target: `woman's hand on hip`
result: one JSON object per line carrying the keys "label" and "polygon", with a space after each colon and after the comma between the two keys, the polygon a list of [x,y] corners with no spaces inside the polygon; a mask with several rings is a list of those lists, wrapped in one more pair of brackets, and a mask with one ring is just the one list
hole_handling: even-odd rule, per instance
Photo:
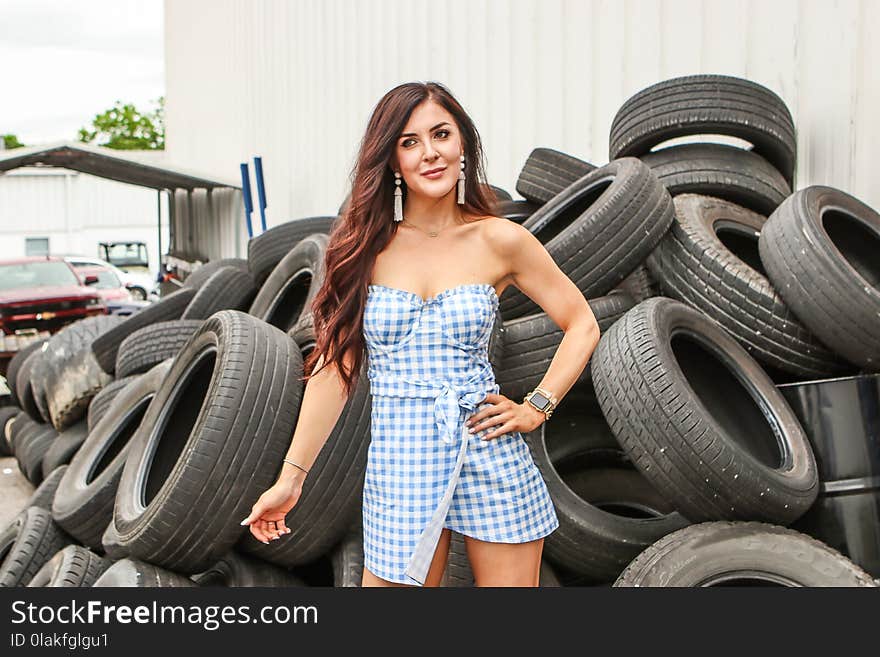
{"label": "woman's hand on hip", "polygon": [[472,434],[489,428],[493,429],[481,438],[487,440],[496,438],[504,434],[517,431],[526,432],[531,432],[547,420],[545,414],[527,403],[517,403],[503,395],[489,393],[481,404],[489,402],[489,405],[470,416],[466,423]]}

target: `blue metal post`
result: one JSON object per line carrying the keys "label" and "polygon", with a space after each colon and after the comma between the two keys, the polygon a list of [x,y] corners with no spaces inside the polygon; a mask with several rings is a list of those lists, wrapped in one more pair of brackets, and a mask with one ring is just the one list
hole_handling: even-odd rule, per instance
{"label": "blue metal post", "polygon": [[253,210],[251,191],[249,176],[249,172],[247,163],[241,163],[240,165],[242,184],[242,193],[244,204],[247,232],[250,240],[253,236],[251,218],[251,214]]}
{"label": "blue metal post", "polygon": [[254,159],[256,182],[261,219],[262,231],[266,232],[266,223],[265,210],[267,205],[266,202],[262,164],[262,158],[259,156],[255,156]]}

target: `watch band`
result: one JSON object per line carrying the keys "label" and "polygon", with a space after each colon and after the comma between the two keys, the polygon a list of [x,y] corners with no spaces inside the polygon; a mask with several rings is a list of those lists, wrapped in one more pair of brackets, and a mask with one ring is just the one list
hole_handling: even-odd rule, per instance
{"label": "watch band", "polygon": [[[528,403],[533,407],[545,414],[545,419],[549,419],[556,407],[558,400],[551,392],[539,386],[537,386],[523,398],[523,401]],[[547,400],[547,405],[543,408],[540,407],[531,399],[536,392]]]}

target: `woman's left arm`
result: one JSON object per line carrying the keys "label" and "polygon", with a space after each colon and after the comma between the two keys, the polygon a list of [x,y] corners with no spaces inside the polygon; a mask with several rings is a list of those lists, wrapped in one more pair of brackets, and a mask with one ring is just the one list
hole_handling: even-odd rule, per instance
{"label": "woman's left arm", "polygon": [[[538,386],[553,394],[560,402],[580,376],[599,341],[600,331],[597,321],[586,299],[579,289],[557,265],[541,242],[527,229],[512,221],[504,220],[492,234],[493,247],[510,267],[509,274],[517,288],[537,303],[564,333],[548,369]],[[467,421],[472,433],[494,426],[482,439],[490,439],[514,431],[532,431],[546,420],[544,413],[525,402],[516,402],[502,395],[489,394],[484,401],[494,404],[475,413]]]}

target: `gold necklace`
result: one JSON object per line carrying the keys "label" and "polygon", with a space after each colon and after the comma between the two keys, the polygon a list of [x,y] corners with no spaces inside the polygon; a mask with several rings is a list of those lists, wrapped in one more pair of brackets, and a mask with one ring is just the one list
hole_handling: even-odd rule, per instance
{"label": "gold necklace", "polygon": [[437,237],[439,234],[441,232],[452,225],[456,225],[457,224],[452,224],[443,228],[438,231],[426,231],[413,224],[407,220],[403,218],[402,222],[407,224],[413,227],[422,232],[427,234],[431,237]]}

